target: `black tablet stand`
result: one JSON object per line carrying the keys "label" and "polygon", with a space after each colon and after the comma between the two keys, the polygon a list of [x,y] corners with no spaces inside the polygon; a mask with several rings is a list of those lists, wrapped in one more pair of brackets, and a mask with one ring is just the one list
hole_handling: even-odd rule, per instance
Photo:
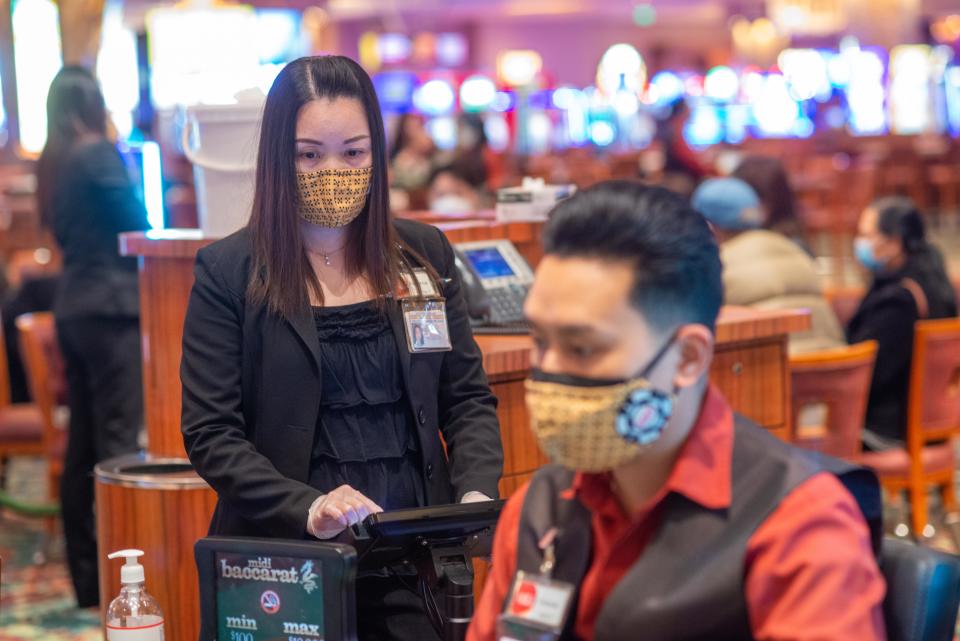
{"label": "black tablet stand", "polygon": [[[409,569],[411,564],[428,591],[423,595],[427,610],[435,624],[440,624],[443,641],[463,641],[474,611],[472,558],[489,556],[493,532],[503,501],[488,502],[396,511],[374,515],[353,528],[358,552],[360,570]],[[438,608],[433,599],[434,594],[440,594],[442,608]]]}

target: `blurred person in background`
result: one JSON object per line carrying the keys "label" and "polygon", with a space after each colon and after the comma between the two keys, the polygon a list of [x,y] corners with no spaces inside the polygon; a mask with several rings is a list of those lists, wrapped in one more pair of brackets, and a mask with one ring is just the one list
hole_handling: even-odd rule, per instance
{"label": "blurred person in background", "polygon": [[685,99],[677,99],[671,106],[665,118],[658,123],[656,139],[660,144],[664,155],[663,178],[664,186],[686,197],[690,196],[698,183],[712,173],[703,165],[695,151],[689,146],[684,136],[684,130],[690,116],[690,110]]}
{"label": "blurred person in background", "polygon": [[736,178],[714,178],[704,182],[693,195],[692,204],[711,224],[719,241],[726,304],[748,306],[760,309],[810,309],[813,327],[806,332],[791,334],[789,344],[790,353],[803,353],[845,345],[843,329],[822,291],[820,279],[813,259],[796,244],[781,233],[763,229],[768,214],[757,193],[745,182]]}
{"label": "blurred person in background", "polygon": [[107,123],[103,96],[93,75],[83,68],[68,66],[60,70],[52,82],[47,99],[48,137],[37,166],[39,208],[42,221],[52,229],[63,254],[63,273],[58,282],[53,305],[59,342],[65,362],[70,414],[69,432],[60,492],[68,563],[79,607],[96,606],[99,600],[94,514],[93,467],[99,461],[137,451],[143,417],[137,260],[118,256],[118,233],[148,228],[147,216],[116,147],[107,137]]}
{"label": "blurred person in background", "polygon": [[390,151],[389,160],[393,187],[409,191],[423,189],[427,185],[433,169],[436,150],[434,143],[425,128],[423,118],[417,114],[405,113],[395,122],[395,130]]}
{"label": "blurred person in background", "polygon": [[483,119],[478,114],[464,113],[458,117],[457,128],[457,146],[455,152],[455,158],[465,158],[483,165],[485,172],[485,185],[487,189],[494,191],[502,186],[505,170],[501,155],[496,153],[490,146],[486,133]]}
{"label": "blurred person in background", "polygon": [[900,196],[879,199],[861,213],[854,252],[858,260],[872,275],[869,289],[847,328],[847,338],[850,344],[872,339],[878,341],[878,351],[867,409],[864,447],[875,451],[901,446],[905,438],[908,390],[915,323],[919,320],[953,317],[957,314],[956,298],[940,252],[928,242],[921,214],[911,200]]}
{"label": "blurred person in background", "polygon": [[766,214],[764,228],[786,236],[802,247],[812,256],[803,239],[803,229],[798,213],[795,199],[786,170],[777,158],[761,156],[749,156],[743,159],[731,175],[747,183],[759,196]]}
{"label": "blurred person in background", "polygon": [[428,189],[428,205],[431,212],[442,214],[465,214],[474,213],[490,207],[490,203],[485,190],[486,178],[486,169],[478,157],[460,157],[449,164],[438,168],[432,173]]}
{"label": "blurred person in background", "polygon": [[32,398],[28,386],[19,347],[19,332],[16,326],[16,318],[22,314],[51,311],[56,293],[60,276],[60,261],[47,248],[39,248],[35,250],[20,250],[13,252],[6,267],[9,289],[4,293],[1,312],[7,359],[11,402],[15,404],[31,402]]}

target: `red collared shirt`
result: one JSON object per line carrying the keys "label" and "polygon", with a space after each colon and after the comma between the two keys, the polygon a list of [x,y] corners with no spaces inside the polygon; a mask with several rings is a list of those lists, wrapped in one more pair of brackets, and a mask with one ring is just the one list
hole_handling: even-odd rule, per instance
{"label": "red collared shirt", "polygon": [[[886,637],[881,608],[886,586],[872,553],[869,530],[853,497],[832,474],[821,472],[794,489],[749,539],[745,562],[745,594],[752,632],[757,641],[884,641]],[[711,386],[705,398],[700,417],[690,433],[662,490],[636,516],[627,515],[609,486],[609,475],[577,473],[572,490],[592,514],[593,559],[581,586],[574,631],[585,641],[593,641],[595,621],[607,596],[643,552],[657,525],[657,509],[669,492],[675,492],[707,508],[719,509],[731,506],[731,471],[734,434],[732,410],[719,392]],[[500,517],[495,536],[492,567],[466,641],[496,641],[495,625],[515,574],[519,520],[526,490],[526,485],[511,497]]]}

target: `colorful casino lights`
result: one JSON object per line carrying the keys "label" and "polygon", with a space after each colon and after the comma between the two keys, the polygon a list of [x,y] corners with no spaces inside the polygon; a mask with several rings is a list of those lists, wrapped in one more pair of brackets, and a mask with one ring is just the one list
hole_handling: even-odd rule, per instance
{"label": "colorful casino lights", "polygon": [[778,57],[778,65],[785,77],[790,94],[795,100],[803,101],[815,98],[819,101],[825,101],[831,96],[832,89],[826,57],[820,51],[812,49],[785,49]]}
{"label": "colorful casino lights", "polygon": [[589,136],[591,141],[599,147],[605,147],[610,145],[616,140],[616,131],[613,124],[605,120],[598,120],[591,123],[589,130]]}
{"label": "colorful casino lights", "polygon": [[952,135],[956,136],[960,135],[960,67],[953,67],[946,70],[944,80],[944,88],[946,101],[946,118],[948,130]]}
{"label": "colorful casino lights", "polygon": [[47,132],[46,101],[50,84],[62,65],[61,44],[59,25],[59,13],[56,5],[50,0],[14,0],[12,14],[13,38],[21,148],[28,153],[39,153],[45,145]]}
{"label": "colorful casino lights", "polygon": [[179,6],[153,8],[147,14],[153,101],[158,108],[171,108],[177,105],[208,104],[233,104],[238,91],[255,87],[268,88],[280,69],[280,63],[299,54],[295,42],[279,61],[261,59],[261,49],[265,54],[277,37],[262,39],[264,29],[280,29],[280,33],[289,33],[283,19],[261,22],[256,11],[248,5],[212,5],[206,6]]}
{"label": "colorful casino lights", "polygon": [[886,105],[886,97],[884,83],[884,63],[879,54],[874,51],[851,47],[841,53],[850,60],[850,80],[845,92],[850,111],[850,127],[853,133],[863,135],[881,134],[885,132],[887,124]]}
{"label": "colorful casino lights", "polygon": [[930,47],[923,45],[901,45],[892,50],[890,56],[890,80],[889,93],[891,126],[894,132],[901,134],[915,134],[928,130],[932,124],[933,116],[933,106],[931,102],[931,90],[932,55]]}
{"label": "colorful casino lights", "polygon": [[[960,73],[949,47],[898,47],[888,54],[876,48],[861,48],[855,39],[846,38],[838,50],[808,49],[784,49],[771,65],[717,66],[702,75],[690,70],[661,70],[647,81],[644,59],[635,48],[622,42],[607,49],[597,69],[597,85],[581,88],[568,85],[545,91],[541,56],[533,50],[505,51],[498,58],[497,79],[481,73],[426,76],[409,72],[398,95],[413,96],[413,107],[436,121],[429,126],[437,139],[452,139],[451,119],[458,110],[481,113],[491,129],[499,130],[498,147],[513,144],[517,150],[534,153],[547,145],[559,147],[584,145],[644,147],[665,107],[682,98],[691,106],[691,116],[684,133],[692,144],[741,143],[748,135],[767,138],[812,136],[815,125],[831,129],[846,127],[856,135],[872,135],[890,130],[904,133],[947,129],[954,132],[960,130]],[[388,95],[377,74],[378,92]]]}
{"label": "colorful casino lights", "polygon": [[456,96],[452,84],[445,80],[436,78],[426,82],[414,91],[413,98],[414,106],[422,112],[431,116],[440,116],[452,113],[456,100]]}
{"label": "colorful casino lights", "polygon": [[497,59],[497,69],[498,77],[505,83],[514,87],[525,87],[533,84],[543,65],[542,58],[538,52],[531,50],[509,50],[501,53]]}
{"label": "colorful casino lights", "polygon": [[133,131],[133,113],[139,102],[139,71],[137,61],[137,52],[136,37],[132,30],[124,26],[122,19],[122,5],[118,2],[111,2],[105,6],[101,39],[101,47],[97,62],[97,75],[103,93],[106,106],[120,139],[128,139]]}
{"label": "colorful casino lights", "polygon": [[603,55],[597,69],[596,80],[597,87],[607,96],[613,96],[622,89],[637,94],[644,88],[647,78],[646,64],[636,48],[629,44],[621,43],[610,46]]}
{"label": "colorful casino lights", "polygon": [[733,102],[737,97],[739,90],[739,78],[736,72],[728,66],[719,66],[710,70],[706,75],[704,82],[704,95],[709,98],[722,103]]}
{"label": "colorful casino lights", "polygon": [[493,80],[483,75],[476,74],[469,77],[464,80],[460,87],[460,101],[462,106],[465,111],[481,111],[490,107],[496,98],[497,92],[496,86]]}
{"label": "colorful casino lights", "polygon": [[670,71],[660,71],[652,77],[648,91],[655,88],[656,92],[655,99],[650,102],[654,102],[670,103],[683,95],[685,87],[683,82],[677,74]]}

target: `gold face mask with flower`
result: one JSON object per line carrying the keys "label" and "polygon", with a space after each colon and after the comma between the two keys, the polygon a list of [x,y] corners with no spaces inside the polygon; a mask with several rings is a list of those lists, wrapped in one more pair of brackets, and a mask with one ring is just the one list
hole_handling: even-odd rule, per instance
{"label": "gold face mask with flower", "polygon": [[535,369],[526,383],[526,398],[532,430],[545,454],[554,462],[570,469],[587,472],[603,472],[612,470],[636,459],[661,436],[672,415],[676,394],[654,389],[647,377],[672,344],[672,340],[667,342],[640,373],[628,380],[601,380],[545,373]]}
{"label": "gold face mask with flower", "polygon": [[299,214],[307,222],[325,227],[333,228],[347,226],[360,215],[366,203],[370,188],[372,167],[364,168],[334,169],[323,169],[305,172],[297,172],[297,176],[300,204]]}

